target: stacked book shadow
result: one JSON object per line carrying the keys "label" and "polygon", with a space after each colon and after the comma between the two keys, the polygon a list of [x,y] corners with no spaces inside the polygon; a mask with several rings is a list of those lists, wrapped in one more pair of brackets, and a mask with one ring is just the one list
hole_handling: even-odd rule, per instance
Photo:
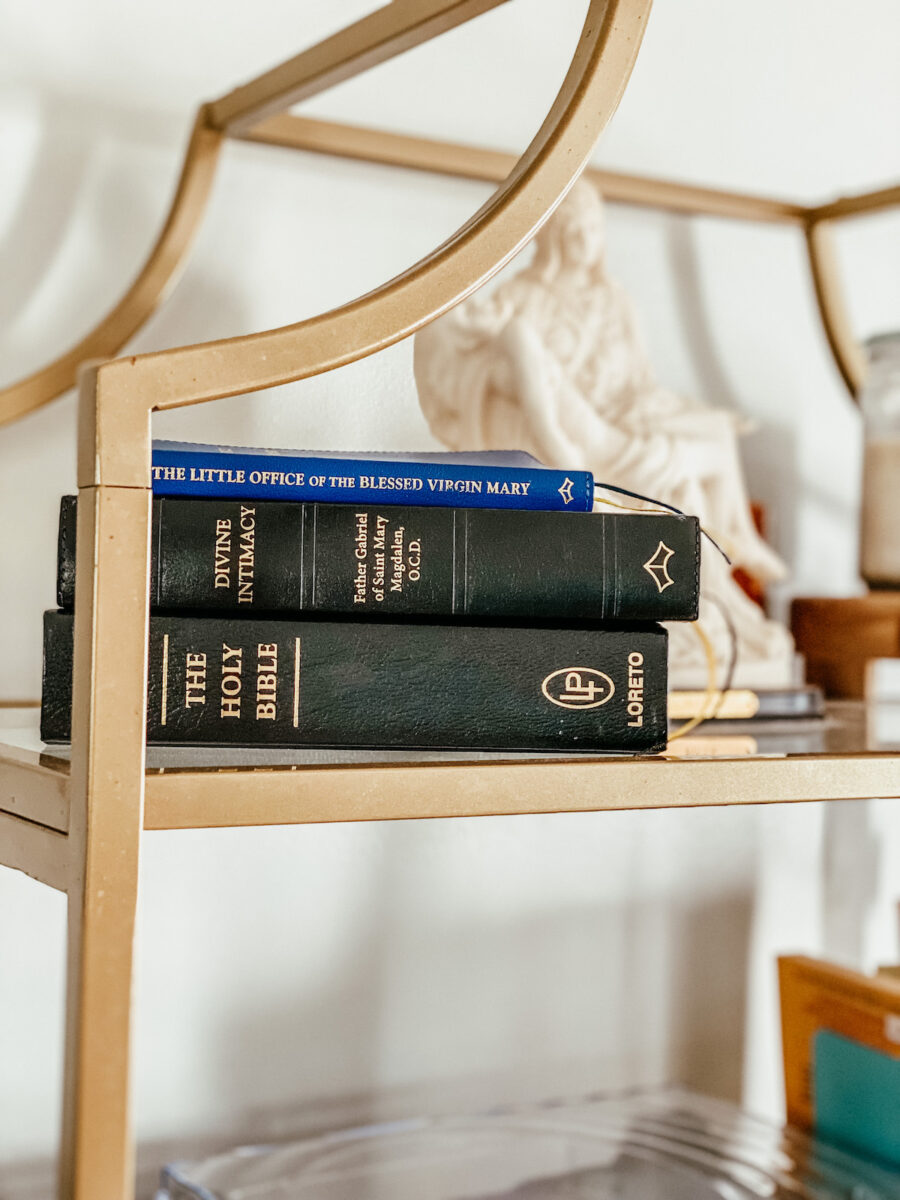
{"label": "stacked book shadow", "polygon": [[[666,745],[666,633],[659,621],[696,619],[699,593],[699,527],[694,518],[665,514],[597,513],[567,510],[594,484],[534,465],[510,467],[441,455],[425,461],[276,458],[280,470],[239,468],[234,452],[184,448],[154,452],[149,663],[148,739],[151,743],[648,753]],[[46,613],[42,737],[49,742],[70,740],[77,499],[65,496],[61,504],[58,555],[58,612]],[[310,495],[310,479],[340,481],[340,487],[315,489],[339,500],[285,499],[286,478],[303,480],[300,495]],[[437,480],[443,503],[396,503],[427,490]],[[197,494],[178,494],[189,484],[193,456]],[[327,476],[307,464],[329,463]]]}

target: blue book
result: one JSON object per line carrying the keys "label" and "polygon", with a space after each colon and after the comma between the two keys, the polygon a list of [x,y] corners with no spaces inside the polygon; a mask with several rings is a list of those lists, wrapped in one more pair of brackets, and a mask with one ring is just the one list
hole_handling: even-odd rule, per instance
{"label": "blue book", "polygon": [[415,454],[359,454],[352,456],[323,452],[304,454],[292,451],[154,441],[152,455],[152,487],[155,495],[171,495],[233,498],[479,508],[508,508],[586,512],[592,509],[594,485],[593,474],[583,471],[562,471],[546,467],[523,452],[490,452]]}

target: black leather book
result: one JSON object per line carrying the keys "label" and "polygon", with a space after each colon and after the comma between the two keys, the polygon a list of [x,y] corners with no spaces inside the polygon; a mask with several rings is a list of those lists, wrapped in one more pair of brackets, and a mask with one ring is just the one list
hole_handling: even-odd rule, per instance
{"label": "black leather book", "polygon": [[[695,620],[698,614],[700,538],[697,518],[650,514],[589,513],[196,499],[157,497],[153,503],[151,605],[160,611],[199,611],[246,616],[340,613],[367,618],[418,616],[556,620]],[[74,605],[76,497],[62,498],[58,563],[58,604],[65,609]]]}
{"label": "black leather book", "polygon": [[[153,616],[150,623],[148,741],[158,743],[422,749],[548,750],[628,753],[660,751],[666,745],[666,632],[661,626],[579,627],[488,626],[468,623],[233,619]],[[70,741],[73,614],[50,612],[44,617],[44,676],[41,735],[46,742]]]}

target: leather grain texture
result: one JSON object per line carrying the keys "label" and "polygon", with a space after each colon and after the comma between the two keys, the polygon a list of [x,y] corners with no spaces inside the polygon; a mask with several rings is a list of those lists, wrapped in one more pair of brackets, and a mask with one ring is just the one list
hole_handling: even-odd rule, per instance
{"label": "leather grain texture", "polygon": [[[655,621],[697,619],[701,535],[696,518],[653,514],[577,513],[451,508],[156,498],[153,507],[151,604],[158,611],[199,611],[246,616],[338,613],[362,617],[453,616],[492,619]],[[64,497],[60,514],[58,602],[63,609],[73,605],[75,566],[75,498]]]}
{"label": "leather grain texture", "polygon": [[[380,748],[501,749],[649,753],[663,748],[666,740],[666,632],[659,626],[601,628],[595,625],[551,628],[525,625],[494,626],[464,622],[279,621],[155,616],[151,618],[148,723],[148,741],[162,743]],[[45,741],[68,741],[70,734],[73,615],[45,613],[45,655],[42,736]]]}

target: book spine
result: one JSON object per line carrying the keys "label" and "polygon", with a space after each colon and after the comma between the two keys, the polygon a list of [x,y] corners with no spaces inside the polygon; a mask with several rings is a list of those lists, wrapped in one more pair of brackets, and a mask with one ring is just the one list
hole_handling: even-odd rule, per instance
{"label": "book spine", "polygon": [[593,475],[583,471],[565,472],[547,468],[509,467],[426,462],[329,458],[175,449],[154,446],[152,457],[152,481],[154,494],[323,502],[397,504],[576,511],[590,511],[593,501]]}
{"label": "book spine", "polygon": [[[154,616],[150,623],[147,731],[149,742],[170,744],[296,746],[412,749],[553,750],[626,753],[659,751],[666,742],[666,632],[661,626],[555,628],[436,623],[394,625],[384,622],[273,621]],[[71,613],[45,613],[44,668],[41,737],[49,742],[70,740],[73,622]]]}
{"label": "book spine", "polygon": [[[386,506],[326,505],[156,497],[153,503],[151,594],[153,608],[175,612],[188,610],[248,616],[259,614],[341,613],[361,617],[455,617],[556,620],[694,620],[697,614],[700,560],[699,528],[696,519],[673,516],[538,512]],[[60,512],[58,602],[63,609],[74,605],[76,498],[64,497]]]}
{"label": "book spine", "polygon": [[60,510],[57,545],[57,603],[60,608],[69,609],[74,608],[76,557],[77,496],[62,496],[60,504]]}

